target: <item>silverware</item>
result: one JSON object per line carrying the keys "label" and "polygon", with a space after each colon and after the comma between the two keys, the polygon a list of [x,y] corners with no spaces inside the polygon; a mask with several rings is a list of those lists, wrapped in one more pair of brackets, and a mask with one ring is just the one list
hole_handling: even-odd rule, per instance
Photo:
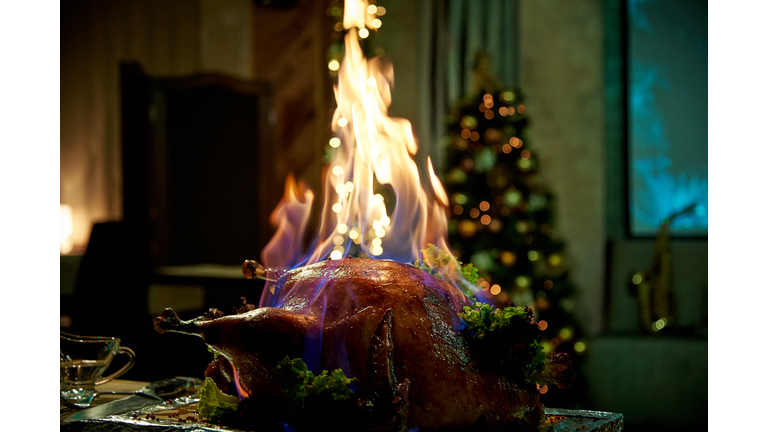
{"label": "silverware", "polygon": [[162,403],[165,398],[177,395],[185,391],[193,391],[202,387],[202,380],[196,378],[176,377],[153,382],[150,384],[128,397],[83,410],[65,419],[64,422],[69,422],[82,420],[104,418],[111,415],[120,414],[139,409],[146,406]]}

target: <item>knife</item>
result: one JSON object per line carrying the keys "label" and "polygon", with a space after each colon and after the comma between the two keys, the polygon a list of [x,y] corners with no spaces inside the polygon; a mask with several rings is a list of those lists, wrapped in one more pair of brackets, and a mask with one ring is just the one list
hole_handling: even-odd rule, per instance
{"label": "knife", "polygon": [[163,402],[163,398],[179,394],[186,390],[193,391],[202,385],[202,380],[196,378],[178,377],[174,377],[153,382],[138,391],[133,395],[114,401],[80,411],[64,420],[64,422],[68,422],[91,419],[98,419],[139,409],[146,406],[156,405]]}

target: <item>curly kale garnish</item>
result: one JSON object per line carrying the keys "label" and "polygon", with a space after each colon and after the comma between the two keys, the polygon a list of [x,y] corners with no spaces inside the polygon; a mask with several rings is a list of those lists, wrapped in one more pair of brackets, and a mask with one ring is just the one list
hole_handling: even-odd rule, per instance
{"label": "curly kale garnish", "polygon": [[541,374],[539,382],[540,385],[554,385],[559,388],[563,389],[569,387],[575,378],[575,373],[572,366],[572,361],[570,357],[567,353],[557,353],[551,352],[546,358],[543,363],[543,371]]}
{"label": "curly kale garnish", "polygon": [[538,325],[533,319],[533,311],[527,307],[509,305],[499,308],[478,302],[471,306],[465,306],[459,315],[466,323],[474,344],[479,351],[484,352],[483,358],[492,363],[491,366],[496,368],[516,381],[528,384],[555,385],[560,388],[566,388],[574,378],[570,357],[565,353],[545,355],[539,340],[541,334]]}
{"label": "curly kale garnish", "polygon": [[448,251],[441,249],[430,243],[426,248],[421,250],[422,256],[421,262],[418,258],[412,265],[428,273],[436,276],[446,281],[451,282],[455,277],[455,275],[460,275],[465,279],[473,284],[478,280],[477,268],[470,263],[462,266],[462,262]]}
{"label": "curly kale garnish", "polygon": [[343,401],[349,399],[353,392],[349,386],[354,379],[346,377],[341,369],[337,369],[330,373],[325,370],[318,376],[309,370],[301,358],[290,359],[287,355],[276,367],[276,372],[287,398],[295,404],[297,408],[302,408],[306,399],[313,396],[326,397],[334,401]]}
{"label": "curly kale garnish", "polygon": [[509,306],[502,309],[498,309],[491,305],[476,302],[473,306],[464,306],[463,311],[458,314],[467,324],[475,338],[481,339],[485,338],[488,334],[502,327],[510,325],[512,319],[521,319],[527,322],[531,322],[532,312],[527,307],[513,306]]}

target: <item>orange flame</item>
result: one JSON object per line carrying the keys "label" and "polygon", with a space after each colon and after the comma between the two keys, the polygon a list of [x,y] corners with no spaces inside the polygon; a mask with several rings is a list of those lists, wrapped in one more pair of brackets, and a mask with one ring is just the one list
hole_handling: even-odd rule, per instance
{"label": "orange flame", "polygon": [[289,175],[286,181],[284,196],[282,200],[272,213],[269,220],[277,229],[271,240],[263,250],[261,255],[262,263],[268,268],[274,267],[279,268],[292,261],[296,261],[300,258],[302,243],[311,212],[314,195],[301,180],[297,185],[293,175]]}
{"label": "orange flame", "polygon": [[[324,179],[324,203],[317,234],[307,256],[299,259],[301,238],[289,237],[303,235],[312,198],[311,192],[304,191],[305,203],[299,204],[293,178],[289,178],[285,197],[273,214],[281,225],[262,255],[265,266],[284,268],[314,263],[326,258],[339,259],[358,249],[368,256],[405,262],[417,259],[420,250],[430,243],[446,249],[448,198],[428,159],[429,176],[434,196],[429,196],[423,188],[418,168],[412,157],[418,149],[409,120],[387,116],[394,79],[393,67],[379,58],[366,59],[358,41],[358,29],[368,27],[373,31],[372,16],[366,13],[367,2],[362,0],[346,0],[344,18],[346,56],[339,67],[338,82],[334,89],[337,105],[332,121],[332,130],[341,143],[336,150]],[[376,191],[377,184],[392,187],[396,202],[388,212],[383,195]],[[307,211],[289,221],[283,215]]]}

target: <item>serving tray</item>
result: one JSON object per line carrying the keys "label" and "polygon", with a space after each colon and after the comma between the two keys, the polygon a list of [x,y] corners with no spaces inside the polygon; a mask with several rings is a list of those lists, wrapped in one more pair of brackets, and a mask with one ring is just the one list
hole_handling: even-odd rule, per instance
{"label": "serving tray", "polygon": [[[75,432],[109,432],[126,431],[149,432],[176,432],[180,431],[203,432],[246,432],[240,430],[207,423],[198,420],[196,414],[196,404],[199,400],[197,394],[169,400],[163,403],[146,407],[140,410],[96,420],[85,420],[61,424],[60,431]],[[551,408],[545,408],[546,420],[539,426],[538,431],[545,432],[615,432],[623,430],[623,416],[619,413]],[[294,430],[286,427],[286,432]]]}

